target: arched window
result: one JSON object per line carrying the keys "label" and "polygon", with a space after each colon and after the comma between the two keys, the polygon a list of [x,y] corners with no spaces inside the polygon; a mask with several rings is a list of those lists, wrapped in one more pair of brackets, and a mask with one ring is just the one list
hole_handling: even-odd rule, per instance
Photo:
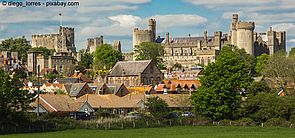
{"label": "arched window", "polygon": [[63,68],[61,64],[59,67],[59,70],[61,73]]}
{"label": "arched window", "polygon": [[201,65],[204,65],[204,58],[202,56],[201,61]]}

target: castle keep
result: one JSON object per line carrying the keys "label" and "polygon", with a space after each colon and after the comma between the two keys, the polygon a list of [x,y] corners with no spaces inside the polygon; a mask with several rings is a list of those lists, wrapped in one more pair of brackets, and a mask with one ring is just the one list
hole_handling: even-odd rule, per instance
{"label": "castle keep", "polygon": [[45,57],[42,53],[36,52],[29,52],[28,55],[28,71],[32,73],[37,73],[37,67],[40,66],[40,71],[41,71],[48,68],[55,69],[59,72],[63,74],[70,74],[71,71],[72,73],[72,69],[77,62],[77,54],[75,45],[74,32],[74,28],[64,27],[60,26],[58,34],[50,34],[32,35],[32,47],[44,47],[50,49],[54,49],[55,51],[53,55]]}
{"label": "castle keep", "polygon": [[137,28],[136,27],[133,31],[133,47],[134,49],[136,45],[140,45],[143,42],[155,42],[156,38],[156,23],[155,19],[149,19],[148,22],[148,29],[146,30],[140,30]]}
{"label": "castle keep", "polygon": [[277,32],[272,30],[272,26],[267,32],[268,33],[261,33],[257,34],[257,32],[254,32],[255,27],[255,23],[253,22],[247,22],[239,21],[238,18],[238,14],[233,14],[232,16],[232,20],[229,39],[232,45],[236,46],[241,49],[243,48],[249,54],[257,56],[262,54],[263,53],[269,54],[272,55],[276,52],[280,50],[282,50],[286,51],[286,32]]}
{"label": "castle keep", "polygon": [[55,50],[55,54],[60,55],[65,55],[72,56],[76,57],[76,49],[74,41],[75,41],[74,36],[74,28],[64,27],[60,26],[58,34],[46,34],[36,35],[32,35],[32,47],[45,47],[49,49],[53,49]]}

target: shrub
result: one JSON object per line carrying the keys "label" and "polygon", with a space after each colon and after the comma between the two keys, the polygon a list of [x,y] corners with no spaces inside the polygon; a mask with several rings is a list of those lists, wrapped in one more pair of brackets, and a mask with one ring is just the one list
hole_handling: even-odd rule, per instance
{"label": "shrub", "polygon": [[237,123],[237,124],[245,126],[252,126],[256,125],[256,123],[253,119],[249,118],[242,118],[236,121]]}
{"label": "shrub", "polygon": [[280,126],[287,127],[291,125],[292,124],[288,121],[282,118],[272,118],[270,119],[265,122],[265,126]]}

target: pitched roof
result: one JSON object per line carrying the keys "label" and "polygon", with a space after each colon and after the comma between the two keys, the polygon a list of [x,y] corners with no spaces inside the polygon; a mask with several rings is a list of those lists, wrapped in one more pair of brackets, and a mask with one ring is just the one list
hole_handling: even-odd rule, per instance
{"label": "pitched roof", "polygon": [[44,94],[40,94],[40,103],[46,110],[50,112],[65,111],[75,111],[75,110],[71,104],[72,103],[75,101],[72,99],[67,95],[56,95]]}
{"label": "pitched roof", "polygon": [[112,69],[108,76],[133,76],[138,75],[143,72],[152,61],[150,60],[141,60],[139,61],[123,61],[117,62],[115,66]]}
{"label": "pitched roof", "polygon": [[93,108],[139,108],[139,105],[138,105],[141,101],[145,101],[147,98],[155,96],[159,96],[161,99],[165,100],[168,105],[168,107],[185,107],[190,106],[190,95],[167,94],[153,94],[149,95],[139,94],[129,94],[125,96],[121,97],[117,96],[113,94],[105,95],[99,95],[89,94],[76,99],[81,102],[87,101]]}
{"label": "pitched roof", "polygon": [[56,95],[44,94],[40,94],[40,105],[46,109],[47,111],[52,112],[56,112],[60,111],[65,112],[77,111],[83,106],[85,102],[83,101],[78,101],[74,100],[67,95]]}
{"label": "pitched roof", "polygon": [[121,83],[115,83],[113,84],[107,84],[108,88],[113,92],[113,94],[117,93],[118,91],[122,86],[123,85],[125,84]]}
{"label": "pitched roof", "polygon": [[86,82],[90,83],[93,82],[93,81],[82,73],[76,73],[78,74],[74,74],[69,78],[79,78],[82,82]]}
{"label": "pitched roof", "polygon": [[[72,97],[76,97],[83,88],[86,84],[87,86],[87,83],[73,83],[72,85],[71,83],[70,91],[68,91],[69,95]],[[69,87],[68,85],[66,88]]]}
{"label": "pitched roof", "polygon": [[130,87],[126,88],[128,89],[130,93],[144,93],[145,91],[149,91],[148,92],[152,90],[154,88],[151,86],[138,86],[134,87]]}
{"label": "pitched roof", "polygon": [[187,86],[189,90],[193,85],[196,89],[197,88],[201,86],[201,84],[199,80],[165,80],[163,82],[165,83],[161,84],[158,84],[155,89],[157,91],[163,91],[164,86],[168,87],[169,91],[177,91],[177,89],[176,89],[178,85],[182,88],[185,88],[183,87]]}
{"label": "pitched roof", "polygon": [[57,81],[58,82],[63,84],[68,83],[78,83],[79,81],[79,79],[77,78],[58,78]]}

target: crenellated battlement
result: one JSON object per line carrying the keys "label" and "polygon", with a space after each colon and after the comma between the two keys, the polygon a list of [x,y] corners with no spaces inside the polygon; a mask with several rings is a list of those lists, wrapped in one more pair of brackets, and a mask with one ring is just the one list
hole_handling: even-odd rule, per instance
{"label": "crenellated battlement", "polygon": [[59,34],[38,34],[36,35],[32,35],[32,39],[40,38],[44,38],[53,37],[59,36]]}
{"label": "crenellated battlement", "polygon": [[238,22],[237,27],[237,29],[241,29],[254,30],[255,28],[255,23],[253,22]]}
{"label": "crenellated battlement", "polygon": [[145,33],[150,33],[154,31],[146,29],[144,30],[140,30],[137,28],[135,28],[133,32],[136,33],[140,33],[138,34]]}

